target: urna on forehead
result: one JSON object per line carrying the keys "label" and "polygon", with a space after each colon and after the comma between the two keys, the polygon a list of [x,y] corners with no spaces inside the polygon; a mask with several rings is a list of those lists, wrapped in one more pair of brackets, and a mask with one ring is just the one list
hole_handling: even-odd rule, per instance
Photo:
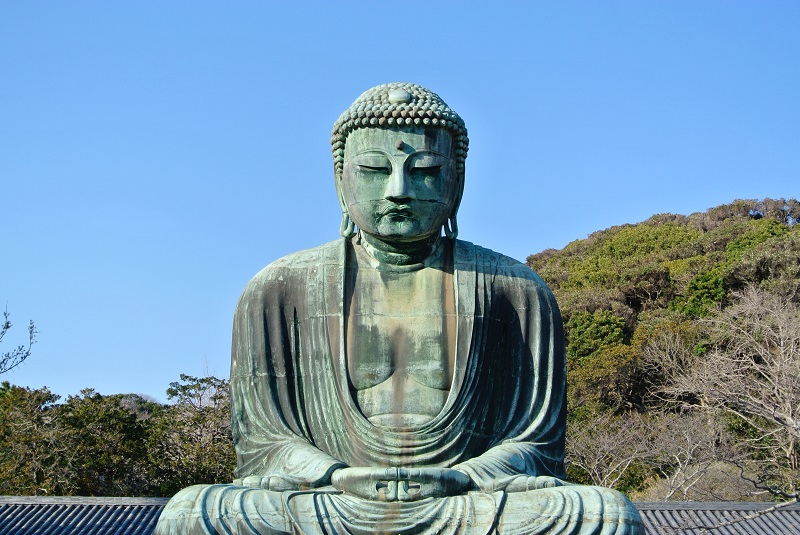
{"label": "urna on forehead", "polygon": [[353,130],[368,127],[400,128],[423,127],[443,128],[449,131],[453,137],[454,155],[458,174],[463,175],[464,163],[468,150],[468,142],[467,130],[461,117],[453,110],[435,93],[426,88],[416,84],[395,82],[376,86],[362,93],[334,124],[331,140],[336,175],[341,175],[344,158],[344,149],[347,137]]}

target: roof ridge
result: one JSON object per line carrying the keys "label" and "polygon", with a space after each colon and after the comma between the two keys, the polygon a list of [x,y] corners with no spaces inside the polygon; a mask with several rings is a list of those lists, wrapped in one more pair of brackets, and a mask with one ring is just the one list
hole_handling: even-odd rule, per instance
{"label": "roof ridge", "polygon": [[104,497],[62,496],[0,496],[0,504],[48,504],[71,505],[165,505],[169,500],[169,498],[150,497]]}
{"label": "roof ridge", "polygon": [[[695,510],[712,511],[716,510],[739,511],[756,511],[770,508],[781,502],[729,502],[725,501],[713,502],[671,502],[633,502],[637,509],[642,510]],[[796,511],[800,510],[800,503],[794,503],[794,504],[783,506],[775,511]]]}

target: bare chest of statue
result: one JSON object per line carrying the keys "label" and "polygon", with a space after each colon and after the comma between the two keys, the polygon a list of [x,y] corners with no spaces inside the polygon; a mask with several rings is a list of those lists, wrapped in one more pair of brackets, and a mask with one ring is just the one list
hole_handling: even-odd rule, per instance
{"label": "bare chest of statue", "polygon": [[441,253],[431,262],[410,267],[381,265],[356,246],[349,258],[346,282],[346,348],[348,371],[351,392],[362,413],[375,425],[390,427],[411,427],[421,425],[435,417],[444,406],[450,391],[455,358],[456,316],[452,264],[446,251]]}

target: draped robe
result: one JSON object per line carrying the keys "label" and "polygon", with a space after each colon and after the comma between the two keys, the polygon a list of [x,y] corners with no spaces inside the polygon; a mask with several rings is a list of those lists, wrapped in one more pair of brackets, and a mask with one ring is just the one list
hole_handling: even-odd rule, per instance
{"label": "draped robe", "polygon": [[[359,411],[349,384],[345,350],[345,264],[347,240],[340,240],[277,260],[258,273],[242,293],[234,319],[231,377],[232,427],[237,459],[235,485],[192,486],[175,496],[163,514],[156,533],[284,533],[492,533],[505,526],[503,533],[545,533],[554,526],[572,526],[563,533],[637,533],[641,524],[635,509],[617,492],[591,487],[562,487],[507,494],[503,488],[519,475],[564,478],[565,388],[565,354],[562,321],[552,293],[534,271],[512,259],[464,241],[452,242],[457,323],[454,376],[448,398],[440,413],[422,425],[404,428],[377,427]],[[443,467],[461,470],[471,477],[477,489],[464,495],[407,502],[375,502],[340,493],[328,484],[332,471],[344,467]],[[267,490],[274,476],[290,482],[294,491]],[[247,476],[261,476],[263,489],[239,486]],[[581,517],[588,514],[597,529],[581,531]]]}

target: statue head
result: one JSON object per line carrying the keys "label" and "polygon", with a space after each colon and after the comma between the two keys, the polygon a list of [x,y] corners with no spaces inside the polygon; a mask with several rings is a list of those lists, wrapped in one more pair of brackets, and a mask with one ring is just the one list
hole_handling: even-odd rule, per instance
{"label": "statue head", "polygon": [[463,120],[434,93],[416,84],[392,83],[375,87],[363,93],[335,122],[331,141],[333,153],[336,188],[343,214],[341,234],[345,236],[353,236],[355,223],[363,232],[394,241],[416,241],[440,234],[443,226],[448,237],[454,237],[457,232],[456,216],[464,187],[464,163],[468,148],[468,139]]}

